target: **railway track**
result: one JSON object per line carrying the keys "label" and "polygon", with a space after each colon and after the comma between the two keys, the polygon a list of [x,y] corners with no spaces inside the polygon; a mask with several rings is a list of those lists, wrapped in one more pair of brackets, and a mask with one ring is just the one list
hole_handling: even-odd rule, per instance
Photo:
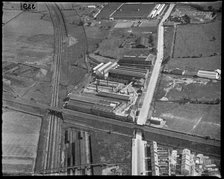
{"label": "railway track", "polygon": [[[151,141],[149,140],[154,140],[164,145],[168,145],[174,147],[188,147],[193,150],[200,152],[216,157],[220,157],[220,140],[206,139],[202,136],[187,134],[176,131],[161,128],[157,128],[150,126],[140,126],[133,123],[129,123],[120,121],[114,119],[102,117],[94,115],[66,109],[61,109],[54,107],[52,107],[45,105],[32,104],[19,101],[13,101],[7,98],[7,99],[3,98],[3,106],[11,106],[19,110],[26,111],[30,113],[30,111],[39,115],[44,111],[48,110],[59,114],[63,116],[63,120],[65,123],[74,127],[81,128],[84,130],[88,130],[92,131],[99,130],[103,132],[109,132],[109,131],[113,134],[124,135],[132,137],[135,129],[143,131],[144,135],[144,140]],[[208,146],[208,149],[205,148]]]}
{"label": "railway track", "polygon": [[[63,45],[63,41],[67,34],[66,29],[64,22],[63,16],[59,8],[56,4],[51,4],[47,3],[46,5],[49,11],[52,22],[54,29],[54,50],[55,48],[54,57],[53,69],[52,84],[52,88],[51,107],[58,107],[59,98],[60,76],[61,70],[60,72],[62,55]],[[48,136],[46,146],[46,154],[44,164],[44,169],[47,170],[51,170],[51,169],[59,167],[60,163],[61,149],[61,118],[53,114],[49,114],[49,121]]]}

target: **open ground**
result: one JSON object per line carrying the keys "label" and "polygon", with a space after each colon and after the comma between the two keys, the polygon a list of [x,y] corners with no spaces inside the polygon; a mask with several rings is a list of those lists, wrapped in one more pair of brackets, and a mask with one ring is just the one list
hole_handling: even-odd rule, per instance
{"label": "open ground", "polygon": [[10,110],[3,109],[3,113],[2,120],[3,118],[2,129],[2,166],[6,174],[7,172],[16,174],[19,173],[32,173],[33,171],[37,153],[37,149],[41,124],[41,118],[23,113]]}
{"label": "open ground", "polygon": [[220,105],[215,105],[193,104],[187,104],[181,105],[178,103],[159,102],[155,102],[153,116],[158,117],[165,119],[166,123],[164,127],[169,129],[186,133],[193,134],[205,137],[206,136],[210,136],[211,138],[220,139],[220,118],[221,120],[220,111]]}

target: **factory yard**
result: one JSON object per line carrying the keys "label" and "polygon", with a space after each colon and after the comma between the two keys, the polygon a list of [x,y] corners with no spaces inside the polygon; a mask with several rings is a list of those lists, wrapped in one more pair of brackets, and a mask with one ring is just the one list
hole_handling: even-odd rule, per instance
{"label": "factory yard", "polygon": [[155,98],[156,100],[167,101],[177,101],[181,102],[184,98],[187,99],[191,99],[196,100],[194,99],[205,101],[203,102],[210,101],[215,101],[216,99],[220,99],[221,93],[221,82],[219,81],[214,81],[214,82],[208,79],[198,78],[192,78],[174,75],[163,74],[160,78],[159,82],[160,84],[156,94],[155,93]]}

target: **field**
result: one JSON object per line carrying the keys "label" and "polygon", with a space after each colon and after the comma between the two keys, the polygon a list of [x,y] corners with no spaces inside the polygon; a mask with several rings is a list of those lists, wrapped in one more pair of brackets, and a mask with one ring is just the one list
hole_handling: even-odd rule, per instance
{"label": "field", "polygon": [[108,3],[108,4],[104,6],[104,7],[101,11],[97,16],[98,21],[99,20],[104,19],[109,19],[110,14],[114,12],[122,3]]}
{"label": "field", "polygon": [[157,36],[156,31],[157,33],[157,27],[155,26],[151,27],[145,27],[139,28],[135,27],[129,28],[114,28],[106,38],[99,44],[99,48],[95,51],[97,52],[101,55],[104,56],[113,57],[111,58],[119,59],[123,57],[123,55],[132,55],[137,56],[142,55],[147,56],[150,52],[150,50],[146,48],[147,49],[139,48],[129,48],[131,49],[125,48],[119,48],[119,47],[125,40],[130,39],[130,35],[135,35],[133,36],[139,37],[146,33],[152,32],[153,42],[153,47],[156,47],[157,41]]}
{"label": "field", "polygon": [[166,59],[171,55],[171,51],[173,38],[174,30],[173,26],[167,26],[166,28],[165,26],[164,35],[164,46],[165,44],[164,51],[164,59]]}
{"label": "field", "polygon": [[219,55],[210,57],[194,58],[173,58],[169,60],[165,67],[165,69],[172,69],[179,68],[185,70],[193,71],[204,70],[208,70],[213,71],[217,69],[221,69],[221,56]]}
{"label": "field", "polygon": [[116,19],[121,19],[140,18],[147,18],[147,17],[150,13],[154,7],[156,5],[152,4],[124,4],[114,13],[112,17],[114,17]]}
{"label": "field", "polygon": [[[3,75],[11,83],[11,87],[4,85],[4,91],[8,90],[13,91],[22,98],[31,99],[41,103],[49,104],[51,97],[50,93],[51,89],[52,67],[54,42],[53,29],[52,23],[48,11],[46,11],[39,13],[24,12],[3,26],[3,50],[2,55],[4,63],[12,62],[27,63],[40,66],[44,68],[37,72],[31,74],[27,72],[23,73],[11,74]],[[87,72],[84,60],[84,54],[87,46],[85,34],[83,27],[76,24],[71,24],[76,19],[77,20],[81,19],[72,11],[64,11],[63,14],[65,18],[68,34],[77,41],[77,43],[69,46],[64,44],[63,55],[62,53],[63,58],[61,66],[61,71],[60,84],[63,85],[59,88],[63,91],[60,92],[61,100],[65,97],[67,89],[65,88],[77,85],[77,83],[81,82]],[[99,31],[95,33],[96,39],[101,35]],[[90,49],[94,47],[95,42],[90,44]],[[46,69],[44,74],[39,73],[45,69]],[[12,14],[15,14],[14,10],[11,10]],[[8,12],[5,17],[9,17]],[[24,71],[24,67],[19,70]]]}
{"label": "field", "polygon": [[[199,78],[193,78],[182,76],[162,74],[159,79],[156,92],[154,97],[155,101],[154,110],[152,116],[160,117],[166,120],[166,125],[163,127],[169,129],[191,134],[194,134],[202,136],[210,136],[211,138],[220,139],[220,104],[200,104],[184,103],[184,99],[188,99],[202,101],[206,102],[221,99],[221,82],[219,81]],[[165,69],[174,69],[178,68],[184,70],[192,71],[205,70],[210,70],[212,71],[218,68],[221,69],[221,23],[220,19],[215,19],[213,22],[205,24],[196,24],[178,25],[177,28],[173,57],[165,64]],[[173,31],[173,27],[167,27],[165,34],[165,58],[170,56]]]}
{"label": "field", "polygon": [[[99,132],[93,132],[95,133],[91,133],[91,141],[93,157],[93,163],[107,163],[116,164],[117,162],[122,164],[118,164],[119,167],[122,171],[122,175],[131,175],[131,150],[132,142],[131,138],[118,135],[114,134],[110,134]],[[102,173],[101,167],[94,167],[94,175],[101,175]]]}
{"label": "field", "polygon": [[[31,98],[35,98],[34,96],[39,96],[35,99],[48,103],[49,102],[48,98],[50,89],[49,83],[49,79],[51,79],[51,68],[53,53],[53,28],[51,22],[46,21],[41,18],[43,14],[39,13],[34,13],[24,12],[3,26],[3,41],[2,56],[4,64],[6,65],[12,62],[15,63],[23,63],[28,64],[26,65],[16,65],[18,69],[8,73],[4,74],[4,78],[8,80],[11,85],[4,84],[4,89],[13,89],[10,91],[14,91],[14,96],[18,95],[29,99]],[[28,66],[29,64],[39,66],[39,68]],[[33,97],[29,95],[32,90]],[[44,83],[44,81],[47,80],[48,84]],[[13,14],[14,10],[9,11]],[[8,12],[5,17],[9,16]],[[42,81],[43,83],[37,84]],[[3,10],[3,14],[5,13]]]}
{"label": "field", "polygon": [[103,29],[105,28],[112,27],[114,24],[111,22],[101,22],[101,24],[100,25],[90,26],[85,26],[85,31],[87,36],[88,44],[88,52],[91,53],[95,51],[98,47],[99,43],[104,39],[106,38],[106,37],[109,33],[109,29]]}
{"label": "field", "polygon": [[7,23],[8,22],[19,15],[21,15],[19,14],[23,11],[17,10],[12,10],[14,11],[10,10],[4,10],[3,19],[2,17],[3,23]]}
{"label": "field", "polygon": [[191,24],[177,26],[177,32],[176,36],[174,54],[174,58],[180,58],[187,57],[185,58],[198,57],[207,57],[215,55],[220,55],[221,53],[221,23],[220,19],[215,21],[211,23],[205,24],[189,25]]}
{"label": "field", "polygon": [[169,101],[175,100],[174,101],[183,99],[184,98],[197,99],[201,99],[211,101],[221,97],[221,81],[213,82],[207,79],[203,79],[197,78],[198,79],[190,78],[185,78],[180,76],[170,75],[163,74],[160,78],[160,81],[158,89],[155,94],[155,99],[158,100],[165,98]]}
{"label": "field", "polygon": [[196,104],[198,105],[192,104],[187,104],[181,105],[177,103],[157,102],[155,102],[154,111],[152,116],[160,117],[166,120],[166,124],[165,128],[191,134],[194,134],[202,136],[210,136],[211,138],[220,139],[220,118],[221,120],[220,111],[220,105],[210,105]]}
{"label": "field", "polygon": [[3,113],[2,118],[3,121],[2,126],[2,171],[16,174],[19,173],[29,173],[33,172],[33,168],[34,166],[37,153],[37,149],[41,124],[41,118],[22,113],[3,109]]}

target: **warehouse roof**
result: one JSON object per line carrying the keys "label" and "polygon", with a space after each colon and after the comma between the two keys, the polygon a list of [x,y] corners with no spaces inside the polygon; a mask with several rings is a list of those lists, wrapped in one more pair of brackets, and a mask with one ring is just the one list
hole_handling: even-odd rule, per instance
{"label": "warehouse roof", "polygon": [[148,42],[148,38],[147,38],[143,36],[139,37],[136,41],[136,47],[140,46],[147,47],[148,47],[149,43]]}
{"label": "warehouse roof", "polygon": [[106,97],[113,98],[126,101],[130,101],[129,100],[130,97],[126,95],[123,95],[115,93],[100,92],[98,92],[97,95],[100,96]]}
{"label": "warehouse roof", "polygon": [[144,57],[140,57],[134,56],[136,57],[127,56],[125,56],[121,59],[119,60],[124,61],[144,61],[147,59]]}
{"label": "warehouse roof", "polygon": [[124,63],[120,63],[120,66],[126,66],[135,68],[148,69],[149,70],[152,65],[150,64],[138,64]]}
{"label": "warehouse roof", "polygon": [[146,69],[142,69],[128,66],[119,66],[115,69],[130,71],[132,72],[136,72],[145,73],[146,75],[147,71]]}
{"label": "warehouse roof", "polygon": [[143,73],[138,72],[134,72],[130,73],[130,71],[124,70],[115,69],[111,69],[110,71],[109,69],[109,74],[113,74],[112,73],[119,75],[123,75],[132,77],[141,78],[145,78],[145,74]]}

